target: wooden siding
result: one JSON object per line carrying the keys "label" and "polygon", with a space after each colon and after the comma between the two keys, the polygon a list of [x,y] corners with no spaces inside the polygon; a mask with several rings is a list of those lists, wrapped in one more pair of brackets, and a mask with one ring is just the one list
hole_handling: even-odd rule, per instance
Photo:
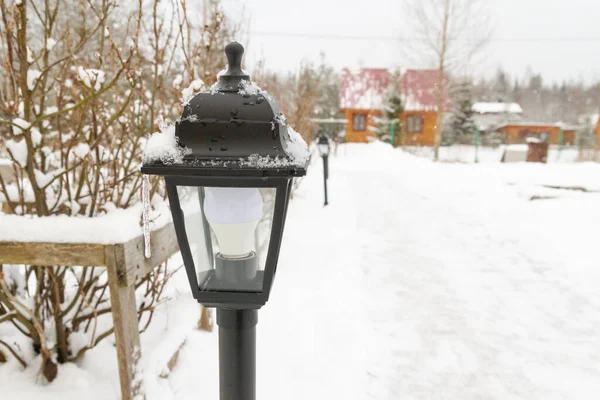
{"label": "wooden siding", "polygon": [[[433,111],[407,111],[400,115],[404,132],[402,136],[402,143],[398,144],[404,145],[433,146],[435,142],[435,133],[437,122],[437,112]],[[407,116],[421,116],[423,119],[423,128],[421,133],[406,133],[407,123]]]}
{"label": "wooden siding", "polygon": [[[400,117],[404,132],[406,128],[407,117],[415,115],[423,117],[423,129],[421,133],[404,133],[396,132],[396,144],[401,145],[433,146],[435,139],[435,129],[437,122],[437,112],[433,111],[409,111],[401,114]],[[364,143],[368,142],[369,138],[374,136],[368,127],[375,127],[376,125],[374,118],[382,113],[378,110],[359,110],[347,109],[343,111],[348,122],[346,126],[346,141],[351,142]],[[367,129],[364,131],[354,131],[353,120],[353,114],[361,114],[367,114]]]}
{"label": "wooden siding", "polygon": [[[346,141],[349,142],[363,143],[367,143],[369,138],[373,136],[372,132],[369,131],[369,126],[375,126],[374,117],[379,114],[379,111],[355,110],[350,109],[346,109],[345,112],[346,120],[348,121],[346,127]],[[355,114],[365,114],[367,119],[366,128],[364,131],[354,131],[353,116]]]}
{"label": "wooden siding", "polygon": [[[533,125],[529,126],[519,125],[506,125],[498,129],[498,131],[505,135],[506,143],[509,144],[519,144],[526,143],[526,138],[530,136],[537,137],[544,133],[548,133],[548,143],[555,145],[559,142],[560,127],[556,126],[543,126],[541,125],[537,126]],[[563,132],[563,145],[575,145],[575,130],[571,129],[565,129]]]}
{"label": "wooden siding", "polygon": [[599,117],[596,125],[594,131],[593,130],[596,140],[596,149],[600,149],[600,117]]}

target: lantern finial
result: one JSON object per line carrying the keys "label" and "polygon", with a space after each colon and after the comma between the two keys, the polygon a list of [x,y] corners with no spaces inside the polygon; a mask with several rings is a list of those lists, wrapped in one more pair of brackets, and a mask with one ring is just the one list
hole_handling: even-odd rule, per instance
{"label": "lantern finial", "polygon": [[242,58],[244,51],[244,47],[239,43],[234,41],[230,43],[225,47],[225,51],[228,61],[228,69],[225,75],[235,76],[246,75],[241,68],[241,64]]}
{"label": "lantern finial", "polygon": [[250,80],[250,77],[242,70],[241,65],[244,48],[240,43],[234,41],[229,43],[225,48],[225,52],[228,60],[228,68],[226,72],[219,76],[217,87],[218,91],[228,92],[233,91],[238,91],[239,89],[238,85],[240,84],[242,80]]}

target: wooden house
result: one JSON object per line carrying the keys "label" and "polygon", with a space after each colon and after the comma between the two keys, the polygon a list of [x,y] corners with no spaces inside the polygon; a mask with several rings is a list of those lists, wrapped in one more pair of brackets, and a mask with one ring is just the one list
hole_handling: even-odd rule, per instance
{"label": "wooden house", "polygon": [[[402,75],[401,90],[404,107],[404,111],[400,117],[403,129],[402,140],[404,145],[417,145],[434,146],[438,115],[437,104],[437,92],[438,70],[408,70]],[[444,81],[444,89],[445,94],[444,111],[449,110],[449,103],[447,95],[447,82]]]}
{"label": "wooden house", "polygon": [[342,78],[340,88],[340,109],[345,116],[347,121],[346,142],[367,142],[369,138],[372,134],[368,128],[376,126],[375,118],[380,115],[383,104],[384,92],[389,87],[391,78],[388,69],[368,69],[365,68],[357,70],[344,69],[342,73]]}
{"label": "wooden house", "polygon": [[563,130],[563,145],[568,146],[575,145],[576,133],[576,128],[571,126],[567,126],[560,124],[529,122],[520,121],[503,124],[497,127],[496,131],[503,135],[506,144],[522,144],[526,143],[527,138],[536,138],[553,145],[559,144],[560,131]]}
{"label": "wooden house", "polygon": [[600,114],[594,116],[596,121],[595,127],[593,131],[595,139],[596,147],[596,149],[600,149]]}
{"label": "wooden house", "polygon": [[[340,90],[340,107],[348,122],[346,138],[347,142],[367,142],[373,135],[370,129],[376,127],[376,120],[384,106],[384,93],[392,83],[389,71],[385,69],[363,69],[355,70],[343,69]],[[400,89],[405,111],[398,116],[402,123],[402,132],[397,132],[397,144],[433,146],[435,141],[435,133],[437,122],[437,98],[436,94],[437,76],[437,70],[406,70],[402,77]]]}
{"label": "wooden house", "polygon": [[521,107],[518,103],[494,102],[476,102],[472,104],[473,116],[476,125],[478,126],[482,133],[492,132],[497,126],[513,122],[521,122],[523,111]]}

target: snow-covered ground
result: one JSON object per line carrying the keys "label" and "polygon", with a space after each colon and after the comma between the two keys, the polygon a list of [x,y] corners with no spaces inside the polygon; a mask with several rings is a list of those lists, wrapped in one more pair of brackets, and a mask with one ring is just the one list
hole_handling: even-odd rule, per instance
{"label": "snow-covered ground", "polygon": [[[600,221],[600,164],[435,164],[380,143],[341,146],[330,161],[329,206],[322,207],[322,173],[320,160],[315,160],[291,203],[277,276],[269,303],[259,312],[258,339],[258,398],[266,400],[342,399],[347,400],[386,399],[545,399],[597,399],[600,388],[600,277],[598,250],[598,229]],[[200,308],[190,299],[184,273],[178,273],[168,290],[172,300],[162,305],[149,332],[142,336],[143,365],[147,399],[218,399],[217,334],[195,330]],[[81,365],[61,366],[57,380],[47,387],[36,385],[36,367],[21,373],[15,361],[0,366],[0,392],[5,399],[118,399],[118,382],[114,349],[107,340],[86,355]],[[172,351],[184,342],[177,364],[167,378],[159,378]],[[590,192],[552,188],[556,186],[577,186]]]}
{"label": "snow-covered ground", "polygon": [[[442,162],[450,162],[473,163],[477,152],[478,163],[497,163],[501,162],[502,156],[507,146],[503,145],[496,147],[480,146],[478,150],[473,145],[453,145],[451,146],[442,146],[439,150],[439,157]],[[558,146],[553,145],[549,147],[547,159],[547,163],[571,163],[577,160],[579,153],[578,149],[574,147],[565,147],[559,150]],[[433,148],[421,146],[409,146],[405,148],[412,154],[429,159],[433,159]],[[523,160],[526,158],[527,145],[512,145],[508,146],[511,151],[520,153]]]}

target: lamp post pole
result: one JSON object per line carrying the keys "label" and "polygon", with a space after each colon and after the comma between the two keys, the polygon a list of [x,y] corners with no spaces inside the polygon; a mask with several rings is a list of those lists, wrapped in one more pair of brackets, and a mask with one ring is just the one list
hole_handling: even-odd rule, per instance
{"label": "lamp post pole", "polygon": [[480,143],[480,130],[479,126],[476,126],[475,129],[476,129],[475,144],[475,163],[477,163],[479,162],[478,158],[478,154]]}
{"label": "lamp post pole", "polygon": [[220,400],[256,400],[256,340],[257,310],[240,310],[217,308],[217,323],[219,327],[219,352]]}
{"label": "lamp post pole", "polygon": [[[225,47],[229,70],[219,76],[215,89],[219,96],[214,96],[214,90],[199,92],[192,98],[175,125],[176,147],[166,146],[152,136],[149,141],[155,140],[155,147],[168,152],[145,156],[142,173],[164,176],[176,235],[192,295],[203,306],[216,308],[219,331],[219,371],[221,400],[256,400],[256,338],[257,312],[268,300],[275,275],[293,179],[305,175],[310,152],[302,137],[285,124],[285,119],[275,99],[257,88],[250,93],[243,89],[252,84],[249,76],[240,68],[244,47],[235,41]],[[273,195],[269,241],[266,256],[257,257],[255,239],[259,223],[265,212],[263,198],[264,190]],[[277,165],[257,165],[253,160],[256,156],[268,158],[273,157],[278,161]],[[165,160],[163,154],[178,154],[174,159]],[[221,153],[216,153],[215,148],[220,148]]]}
{"label": "lamp post pole", "polygon": [[564,131],[562,127],[561,127],[559,131],[558,142],[558,147],[557,162],[560,158],[561,152],[563,148],[564,142]]}
{"label": "lamp post pole", "polygon": [[330,153],[330,142],[327,136],[322,132],[318,138],[317,145],[321,156],[323,161],[324,185],[324,206],[328,205],[327,187],[328,173],[329,172],[328,165],[328,157]]}
{"label": "lamp post pole", "polygon": [[328,177],[328,157],[327,155],[323,155],[322,160],[323,158],[323,162],[324,182],[324,206],[328,205],[327,181]]}

